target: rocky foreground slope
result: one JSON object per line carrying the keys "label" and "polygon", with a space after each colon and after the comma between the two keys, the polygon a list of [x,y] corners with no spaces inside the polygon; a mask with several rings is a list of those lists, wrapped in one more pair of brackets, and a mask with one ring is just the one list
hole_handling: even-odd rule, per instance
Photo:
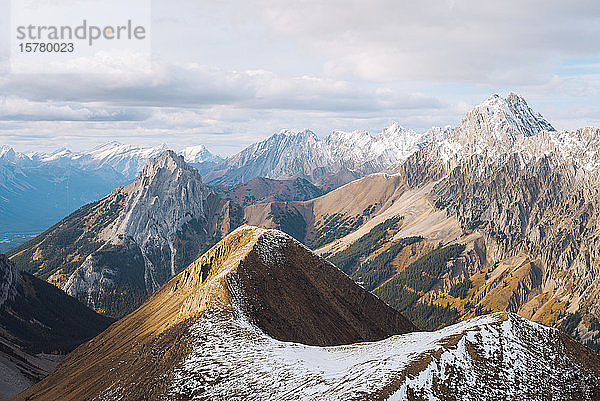
{"label": "rocky foreground slope", "polygon": [[28,274],[19,273],[13,263],[0,253],[0,400],[5,400],[30,386],[50,373],[63,355],[98,334],[112,323],[111,319],[99,315],[53,286]]}
{"label": "rocky foreground slope", "polygon": [[477,318],[433,333],[418,333],[404,317],[355,284],[339,270],[281,232],[244,226],[236,230],[168,283],[137,310],[70,354],[51,376],[18,396],[16,400],[56,399],[133,400],[292,399],[355,400],[412,399],[442,400],[457,399],[596,399],[600,394],[600,357],[556,331],[507,314]]}

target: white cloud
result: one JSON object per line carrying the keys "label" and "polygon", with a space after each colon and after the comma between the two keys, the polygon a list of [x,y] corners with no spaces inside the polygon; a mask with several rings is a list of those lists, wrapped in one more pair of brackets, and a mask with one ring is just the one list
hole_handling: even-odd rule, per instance
{"label": "white cloud", "polygon": [[[456,124],[466,111],[495,92],[517,91],[559,129],[597,124],[600,99],[598,70],[600,2],[592,1],[504,1],[428,0],[420,2],[395,1],[229,0],[196,2],[176,0],[153,3],[152,39],[154,56],[151,73],[127,68],[133,64],[103,59],[80,60],[82,65],[95,66],[92,74],[57,74],[0,75],[0,143],[12,144],[22,150],[66,146],[80,150],[112,139],[151,145],[166,142],[175,148],[203,143],[222,154],[232,153],[283,128],[311,128],[322,136],[334,129],[378,131],[393,120],[413,129],[424,130],[433,125]],[[7,45],[0,37],[0,71],[3,61],[1,49]]]}
{"label": "white cloud", "polygon": [[300,1],[258,0],[265,21],[278,33],[292,38],[327,59],[323,71],[328,75],[338,77],[357,76],[364,79],[381,81],[413,79],[440,80],[513,84],[547,79],[548,71],[566,57],[589,57],[600,52],[600,5],[597,1],[519,0],[495,1],[467,0],[428,0],[413,2],[390,0],[355,1],[341,0],[326,1],[312,0]]}

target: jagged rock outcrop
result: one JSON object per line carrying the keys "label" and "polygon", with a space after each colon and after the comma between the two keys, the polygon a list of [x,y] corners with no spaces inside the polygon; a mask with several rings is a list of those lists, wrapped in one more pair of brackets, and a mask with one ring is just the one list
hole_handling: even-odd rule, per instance
{"label": "jagged rock outcrop", "polygon": [[405,291],[407,284],[401,273],[414,259],[402,264],[382,242],[361,256],[366,268],[382,252],[387,264],[380,266],[382,258],[377,259],[378,272],[362,271],[359,280],[384,277],[374,290],[387,301],[403,309],[410,305],[421,306],[426,322],[414,320],[419,324],[435,321],[434,327],[490,311],[512,311],[542,323],[559,326],[591,346],[600,347],[599,308],[600,293],[598,247],[600,243],[600,171],[599,152],[594,151],[600,144],[600,129],[588,127],[571,132],[557,131],[540,115],[529,108],[525,100],[512,93],[506,98],[494,95],[468,113],[451,134],[428,144],[408,157],[406,161],[390,169],[405,187],[401,196],[381,213],[374,213],[368,222],[341,238],[330,236],[333,242],[319,250],[328,255],[339,253],[369,233],[369,229],[393,216],[402,218],[403,224],[392,237],[393,242],[417,235],[424,236],[421,257],[431,253],[431,247],[441,244],[463,244],[467,247],[462,254],[450,259],[443,270],[435,272],[435,285]]}
{"label": "jagged rock outcrop", "polygon": [[0,254],[0,308],[7,300],[13,300],[16,294],[16,285],[18,276],[18,272],[14,264],[9,261],[5,255]]}
{"label": "jagged rock outcrop", "polygon": [[143,301],[200,254],[241,223],[243,216],[240,207],[219,197],[203,183],[198,171],[184,162],[183,158],[170,151],[166,151],[147,166],[136,180],[128,186],[115,189],[110,195],[77,211],[35,239],[11,251],[10,256],[22,270],[30,271],[51,282],[96,310],[112,316],[120,317],[139,306]]}
{"label": "jagged rock outcrop", "polygon": [[[468,113],[447,139],[429,145],[410,157],[397,171],[405,175],[409,184],[417,188],[429,182],[436,182],[430,196],[431,202],[461,223],[464,236],[479,232],[485,242],[487,268],[510,258],[530,260],[537,267],[530,283],[522,281],[517,285],[506,278],[496,282],[512,291],[503,304],[506,309],[548,324],[558,325],[570,312],[584,315],[579,331],[599,317],[596,306],[599,299],[597,274],[600,264],[596,247],[600,242],[599,164],[597,152],[589,151],[598,147],[600,140],[600,130],[590,127],[571,132],[557,131],[540,115],[532,111],[521,97],[511,94],[505,99],[495,95]],[[486,279],[482,292],[477,295],[480,302],[487,295],[494,282]]]}

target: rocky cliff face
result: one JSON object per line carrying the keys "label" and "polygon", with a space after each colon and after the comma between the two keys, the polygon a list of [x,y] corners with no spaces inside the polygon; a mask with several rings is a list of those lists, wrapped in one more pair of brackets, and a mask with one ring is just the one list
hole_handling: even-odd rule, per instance
{"label": "rocky cliff face", "polygon": [[[583,323],[589,325],[597,315],[598,287],[597,269],[600,263],[597,247],[600,243],[598,222],[600,221],[598,198],[599,190],[592,177],[573,163],[564,163],[555,157],[549,156],[523,165],[518,154],[512,154],[505,161],[489,164],[473,159],[454,169],[448,178],[442,180],[434,189],[438,202],[446,208],[447,213],[457,216],[466,232],[476,230],[483,233],[491,251],[487,256],[491,263],[520,255],[526,255],[532,261],[537,261],[543,272],[536,291],[531,288],[519,288],[521,300],[518,310],[527,302],[538,296],[530,316],[555,325],[569,312],[577,312],[586,316]],[[543,312],[557,303],[560,313],[551,315]]]}
{"label": "rocky cliff face", "polygon": [[[417,324],[430,329],[492,311],[511,311],[533,320],[561,328],[590,346],[600,347],[600,332],[598,302],[600,284],[597,278],[600,261],[598,257],[600,174],[597,149],[600,139],[600,129],[589,127],[572,132],[555,131],[545,119],[530,109],[522,98],[512,94],[505,99],[495,95],[469,112],[452,133],[428,144],[408,157],[406,161],[390,169],[399,183],[397,197],[348,232],[339,223],[318,252],[357,269],[352,276],[387,302],[403,311]],[[466,247],[457,255],[439,259],[436,248],[451,249],[453,245]],[[400,220],[384,235],[375,228],[395,218]],[[418,244],[408,247],[402,245],[416,235],[424,238]],[[360,192],[360,181],[356,181],[353,191]],[[419,279],[425,270],[428,280]],[[289,205],[280,205],[279,210],[286,210]]]}
{"label": "rocky cliff face", "polygon": [[53,283],[96,310],[115,316],[121,316],[136,307],[163,284],[224,235],[241,223],[242,214],[237,206],[220,198],[204,185],[197,170],[185,163],[181,157],[170,151],[166,151],[146,167],[138,178],[128,186],[116,189],[110,195],[95,203],[86,206],[65,219],[37,238],[11,252],[11,257],[22,269],[30,271]]}
{"label": "rocky cliff face", "polygon": [[0,254],[0,307],[8,300],[12,300],[16,294],[16,285],[18,276],[18,272],[16,268],[13,263],[8,260],[4,254]]}
{"label": "rocky cliff face", "polygon": [[[569,331],[593,346],[600,336],[599,332],[590,329],[600,316],[597,308],[599,283],[597,279],[600,218],[598,160],[596,149],[600,140],[600,130],[590,127],[572,132],[557,132],[541,116],[530,109],[522,98],[512,94],[506,100],[495,95],[466,115],[448,139],[429,145],[409,158],[397,171],[405,176],[411,186],[417,188],[429,182],[437,182],[429,196],[432,203],[460,222],[465,240],[481,235],[485,244],[485,264],[474,268],[466,277],[476,278],[482,291],[472,290],[476,298],[468,301],[487,311],[498,307],[517,312],[535,320],[559,326],[574,313],[579,320],[576,329]],[[510,272],[500,274],[492,280],[496,266],[505,263],[513,264]],[[530,262],[536,268],[525,275],[520,263]],[[503,300],[497,304],[491,300],[495,297]],[[448,300],[439,299],[443,306]],[[512,259],[519,262],[505,262]]]}
{"label": "rocky cliff face", "polygon": [[527,321],[514,315],[500,314],[477,318],[436,332],[409,332],[414,328],[401,315],[355,284],[340,271],[283,233],[244,226],[236,230],[163,287],[140,308],[70,355],[49,378],[27,390],[16,399],[33,400],[47,398],[70,400],[84,397],[159,400],[238,398],[254,400],[273,399],[454,399],[525,398],[535,400],[547,399],[548,389],[558,398],[592,400],[600,394],[599,357],[559,332]]}

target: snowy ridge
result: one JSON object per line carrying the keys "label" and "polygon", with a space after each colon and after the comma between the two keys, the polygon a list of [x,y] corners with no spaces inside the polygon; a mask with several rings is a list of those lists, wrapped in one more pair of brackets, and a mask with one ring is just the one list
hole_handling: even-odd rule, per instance
{"label": "snowy ridge", "polygon": [[[585,382],[589,377],[571,365],[566,358],[558,354],[549,354],[548,345],[557,342],[557,331],[527,321],[513,314],[497,314],[473,319],[433,332],[419,332],[395,336],[377,342],[329,347],[319,347],[278,341],[266,335],[251,324],[243,316],[233,317],[218,311],[209,311],[190,328],[189,335],[195,344],[194,349],[175,372],[168,396],[171,400],[183,395],[189,399],[240,398],[251,400],[307,400],[311,399],[330,400],[365,398],[388,393],[390,400],[405,400],[408,394],[417,394],[428,400],[445,399],[442,387],[447,384],[458,399],[489,399],[500,394],[507,398],[544,400],[550,387],[558,397],[566,392],[566,387],[556,387],[557,383]],[[489,374],[499,376],[490,383]],[[424,365],[418,363],[427,359],[431,360]],[[592,394],[590,385],[588,396]]]}
{"label": "snowy ridge", "polygon": [[[591,399],[598,386],[590,374],[580,369],[566,354],[558,331],[526,320],[514,314],[500,313],[474,318],[434,332],[416,332],[393,336],[380,341],[338,346],[320,347],[276,340],[258,328],[246,314],[246,296],[240,282],[239,271],[226,268],[231,309],[208,308],[189,329],[186,336],[192,350],[174,372],[166,399],[196,399],[303,400],[377,399],[404,400],[418,396],[428,400],[444,400],[449,394],[459,399],[492,399],[502,393],[502,399],[546,400],[548,388],[558,397],[568,398],[571,384],[583,394],[583,399]],[[253,248],[267,265],[275,267],[285,264],[281,251],[292,237],[278,231],[243,227],[252,237]]]}
{"label": "snowy ridge", "polygon": [[102,168],[107,167],[112,168],[124,175],[131,178],[136,176],[150,160],[158,156],[167,149],[166,143],[158,146],[145,148],[140,146],[123,144],[114,141],[98,147],[88,152],[83,153],[83,157],[85,157],[87,165],[92,168]]}
{"label": "snowy ridge", "polygon": [[363,175],[379,172],[394,164],[402,162],[415,152],[434,140],[441,140],[451,133],[449,128],[433,128],[421,134],[405,128],[394,122],[375,137],[364,131],[355,131],[351,132],[335,131],[321,140],[310,130],[298,131],[283,130],[272,136],[247,148],[223,162],[207,177],[208,182],[217,183],[240,183],[256,177],[263,177],[275,179],[285,179],[297,177],[304,177],[315,180],[329,174],[334,174],[345,169]]}
{"label": "snowy ridge", "polygon": [[524,164],[546,157],[554,158],[558,162],[572,163],[587,172],[594,172],[600,170],[600,152],[596,150],[600,147],[600,129],[591,127],[582,128],[572,132],[555,130],[540,114],[533,111],[522,97],[512,93],[505,99],[495,94],[470,111],[454,130],[451,135],[437,137],[443,139],[431,141],[428,150],[432,157],[440,159],[452,168],[462,161],[475,155],[493,162],[515,153],[519,155]]}
{"label": "snowy ridge", "polygon": [[[14,151],[11,147],[4,145],[0,148],[0,163],[5,162],[15,163],[19,166],[23,164],[34,165],[41,167],[46,166],[50,169],[54,166],[59,165],[82,170],[109,170],[119,173],[127,179],[134,179],[150,161],[158,156],[168,149],[166,144],[150,147],[121,143],[116,141],[112,141],[88,151],[74,152],[64,147],[49,153],[32,152],[27,154]],[[195,163],[211,162],[216,163],[223,160],[213,154],[203,145],[185,147],[180,153],[184,156],[186,162]]]}

